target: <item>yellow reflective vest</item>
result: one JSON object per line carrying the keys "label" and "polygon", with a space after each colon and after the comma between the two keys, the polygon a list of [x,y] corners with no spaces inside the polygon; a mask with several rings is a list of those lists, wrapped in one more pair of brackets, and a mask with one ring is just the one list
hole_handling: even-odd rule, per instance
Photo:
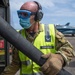
{"label": "yellow reflective vest", "polygon": [[[41,23],[43,30],[43,31],[39,33],[39,34],[35,39],[33,43],[33,45],[37,48],[39,48],[37,49],[41,51],[45,54],[50,53],[55,53],[56,52],[55,47],[55,29],[53,24],[46,25],[42,24]],[[21,62],[21,68],[20,72],[21,74],[19,75],[33,75],[33,73],[36,74],[40,75],[37,73],[40,73],[40,69],[39,71],[40,66],[39,66],[34,62],[26,56],[21,52],[19,50],[19,55]],[[22,36],[25,37],[27,37],[25,35],[25,31],[24,28],[21,32]],[[34,57],[35,57],[35,56],[34,55]]]}

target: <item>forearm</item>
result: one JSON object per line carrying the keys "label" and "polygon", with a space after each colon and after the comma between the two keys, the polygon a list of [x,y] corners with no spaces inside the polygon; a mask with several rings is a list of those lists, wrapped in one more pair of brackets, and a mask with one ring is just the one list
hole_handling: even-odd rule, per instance
{"label": "forearm", "polygon": [[67,64],[68,64],[74,56],[74,50],[72,46],[69,41],[65,38],[63,34],[57,31],[56,32],[56,44],[57,42],[56,48],[57,52],[55,52],[61,54],[64,59],[66,65]]}
{"label": "forearm", "polygon": [[18,50],[15,48],[13,48],[12,59],[12,60],[11,64],[6,67],[1,75],[15,75],[15,73],[19,70],[20,66],[20,58],[19,60]]}
{"label": "forearm", "polygon": [[60,53],[64,59],[66,64],[68,64],[74,56],[73,48],[68,45],[70,44],[67,43],[64,45],[59,49],[58,49],[57,53]]}
{"label": "forearm", "polygon": [[11,63],[10,65],[6,67],[1,75],[15,75],[15,74],[19,69],[19,65],[18,65]]}

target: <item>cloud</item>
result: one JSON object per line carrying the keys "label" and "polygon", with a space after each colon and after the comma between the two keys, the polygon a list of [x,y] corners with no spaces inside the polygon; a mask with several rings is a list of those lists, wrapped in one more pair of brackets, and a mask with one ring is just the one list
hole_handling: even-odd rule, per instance
{"label": "cloud", "polygon": [[23,1],[19,0],[10,0],[10,7],[12,11],[19,9],[20,7],[23,3]]}
{"label": "cloud", "polygon": [[[65,18],[69,18],[68,21],[69,19],[73,21],[73,20],[75,16],[75,1],[73,0],[34,0],[37,1],[41,4],[43,8],[44,16],[46,18],[43,18],[42,22],[46,23],[49,22],[53,22],[57,23],[60,19],[61,23],[63,20],[64,22],[68,19]],[[15,15],[17,15],[16,10],[18,10],[23,3],[27,1],[35,1],[33,0],[10,0],[10,5],[11,15],[11,19],[13,17],[14,20],[13,21],[15,27],[17,28],[17,24],[20,24],[15,22],[17,21],[15,20],[18,20],[18,17]],[[56,16],[57,19],[55,19]],[[51,20],[48,19],[51,18]]]}
{"label": "cloud", "polygon": [[72,6],[75,10],[75,3],[73,3]]}
{"label": "cloud", "polygon": [[53,2],[50,0],[46,1],[48,0],[35,0],[38,1],[42,6],[43,7],[44,7],[48,9],[48,8],[53,7],[55,6]]}
{"label": "cloud", "polygon": [[[45,13],[45,16],[74,16],[75,14],[75,12],[71,9],[64,6],[67,5],[67,6],[71,5],[74,9],[75,8],[75,4],[70,2],[73,0],[59,0],[61,1],[57,0],[34,0],[37,1],[41,4],[43,8],[45,8],[44,12],[45,11],[48,10],[50,12]],[[35,1],[33,0],[10,0],[10,5],[11,9],[9,10],[14,11],[15,11],[19,9],[22,4],[27,1]],[[69,4],[70,5],[68,5],[68,4]],[[64,7],[66,8],[63,8]]]}
{"label": "cloud", "polygon": [[[19,9],[22,4],[27,1],[34,1],[34,0],[26,0],[26,1],[24,0],[10,0],[10,6],[12,10],[14,10]],[[42,6],[46,8],[53,7],[54,5],[52,1],[42,0],[35,0],[36,1],[38,1]]]}
{"label": "cloud", "polygon": [[75,17],[75,11],[71,11],[70,9],[64,9],[66,8],[62,9],[61,9],[54,12],[52,13],[48,13],[44,15],[46,16],[51,16],[64,17]]}
{"label": "cloud", "polygon": [[[36,1],[38,1],[42,6],[43,7],[47,9],[53,8],[54,9],[57,5],[58,7],[57,3],[62,4],[67,3],[67,0],[59,0],[61,1],[57,0],[35,0]],[[12,10],[14,10],[19,9],[22,4],[27,1],[34,1],[34,0],[10,0],[10,5]]]}

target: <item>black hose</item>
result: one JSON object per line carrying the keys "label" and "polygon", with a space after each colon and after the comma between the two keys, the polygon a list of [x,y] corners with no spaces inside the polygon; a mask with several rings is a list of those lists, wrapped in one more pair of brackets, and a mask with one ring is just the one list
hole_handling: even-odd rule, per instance
{"label": "black hose", "polygon": [[[39,66],[42,66],[45,63],[46,59],[43,58],[41,56],[44,54],[38,50],[36,47],[33,46],[29,41],[27,41],[26,39],[21,36],[21,34],[19,34],[13,27],[9,25],[2,17],[0,17],[0,34],[3,38],[6,39],[7,41],[10,42],[13,46],[16,47],[18,50],[20,50],[22,53],[24,53],[25,55],[28,56],[30,59],[33,60],[35,63],[37,63]],[[62,70],[58,73],[58,75],[67,75],[67,71],[64,70],[64,71]],[[68,75],[70,75],[69,73]],[[65,72],[64,71],[65,71]],[[63,72],[64,72],[64,73]],[[62,73],[63,73],[63,74]]]}

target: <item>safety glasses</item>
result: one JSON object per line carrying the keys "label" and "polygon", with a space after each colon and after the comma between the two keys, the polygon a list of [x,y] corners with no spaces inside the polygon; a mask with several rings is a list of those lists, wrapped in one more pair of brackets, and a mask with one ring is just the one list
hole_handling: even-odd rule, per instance
{"label": "safety glasses", "polygon": [[25,19],[30,18],[31,15],[35,15],[37,13],[35,12],[31,12],[27,10],[18,10],[17,13],[19,18]]}

